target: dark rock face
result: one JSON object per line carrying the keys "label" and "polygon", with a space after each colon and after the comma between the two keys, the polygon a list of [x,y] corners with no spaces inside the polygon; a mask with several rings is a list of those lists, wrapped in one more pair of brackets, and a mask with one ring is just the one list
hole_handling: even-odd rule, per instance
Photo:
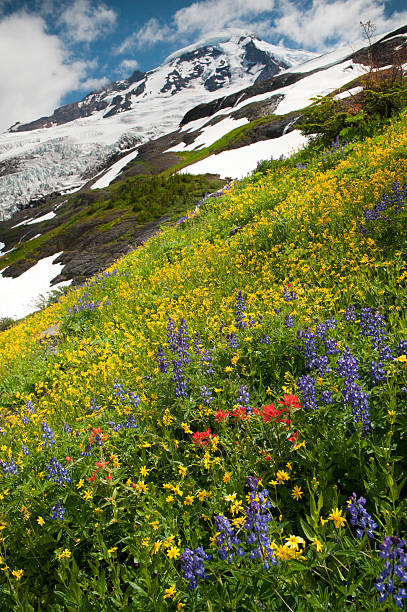
{"label": "dark rock face", "polygon": [[231,78],[231,73],[228,65],[216,69],[216,73],[209,78],[205,82],[205,88],[209,91],[215,91],[225,86],[229,82]]}
{"label": "dark rock face", "polygon": [[264,51],[258,49],[252,41],[251,41],[244,46],[245,50],[245,59],[244,61],[248,68],[249,73],[254,66],[261,64],[265,66],[254,83],[269,79],[279,73],[282,69],[286,69],[290,66],[280,60],[278,61]]}
{"label": "dark rock face", "polygon": [[[401,65],[407,61],[407,38],[401,34],[407,33],[407,25],[398,30],[394,33],[390,34],[373,44],[370,49],[366,46],[348,57],[361,65],[369,66],[372,59],[374,67],[380,68],[392,65]],[[394,36],[395,33],[400,35]]]}
{"label": "dark rock face", "polygon": [[311,73],[286,73],[281,75],[278,75],[267,81],[256,82],[255,84],[243,90],[217,99],[205,104],[201,104],[188,111],[183,118],[180,124],[182,126],[197,119],[211,116],[218,111],[225,108],[230,108],[243,101],[257,95],[278,89],[285,86],[290,85],[310,74]]}

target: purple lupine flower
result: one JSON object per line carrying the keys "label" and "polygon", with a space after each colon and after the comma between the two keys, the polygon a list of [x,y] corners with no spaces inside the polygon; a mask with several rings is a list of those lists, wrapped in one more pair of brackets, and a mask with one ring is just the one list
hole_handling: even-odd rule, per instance
{"label": "purple lupine flower", "polygon": [[326,351],[326,355],[333,355],[338,353],[339,351],[337,344],[337,343],[332,337],[328,336],[325,336],[323,340],[325,347]]}
{"label": "purple lupine flower", "polygon": [[55,456],[51,456],[50,463],[46,468],[48,471],[48,476],[45,478],[48,480],[52,479],[55,483],[61,486],[64,484],[72,481],[72,479],[69,475],[66,468],[63,467],[57,460]]}
{"label": "purple lupine flower", "polygon": [[2,470],[4,475],[17,475],[18,471],[17,465],[10,459],[9,461],[0,461],[0,467]]}
{"label": "purple lupine flower", "polygon": [[314,361],[313,368],[318,370],[319,375],[321,376],[325,373],[326,373],[330,371],[329,364],[329,358],[326,356],[318,356]]}
{"label": "purple lupine flower", "polygon": [[309,375],[306,375],[299,378],[297,382],[297,387],[301,394],[304,409],[313,410],[319,409],[318,408],[316,401],[315,380]]}
{"label": "purple lupine flower", "polygon": [[328,316],[325,322],[327,329],[330,329],[335,330],[337,326],[337,322],[333,315],[329,315],[331,316]]}
{"label": "purple lupine flower", "polygon": [[50,513],[50,519],[53,520],[58,518],[58,519],[62,521],[66,511],[64,507],[62,506],[60,502],[58,502],[53,506],[52,507]]}
{"label": "purple lupine flower", "polygon": [[181,318],[177,336],[177,347],[176,351],[182,360],[184,364],[190,363],[191,359],[189,353],[189,336],[187,326],[184,318]]}
{"label": "purple lupine flower", "polygon": [[369,395],[361,390],[359,386],[353,381],[348,379],[345,380],[343,393],[344,401],[353,407],[353,420],[356,427],[360,422],[362,426],[361,435],[368,434],[370,427],[370,411],[368,403]]}
{"label": "purple lupine flower", "polygon": [[198,584],[198,580],[206,580],[208,577],[205,571],[205,566],[204,562],[211,559],[211,555],[207,555],[204,551],[202,545],[194,550],[186,548],[180,558],[181,569],[182,569],[184,578],[189,581],[188,590],[193,590],[197,588]]}
{"label": "purple lupine flower", "polygon": [[260,340],[260,342],[261,344],[270,345],[271,341],[270,337],[266,334],[263,334]]}
{"label": "purple lupine flower", "polygon": [[379,345],[378,349],[379,357],[382,360],[389,361],[393,360],[394,357],[394,353],[392,348],[386,344],[382,343],[384,344]]}
{"label": "purple lupine flower", "polygon": [[137,428],[138,426],[135,416],[132,413],[128,415],[127,420],[123,425],[124,428]]}
{"label": "purple lupine flower", "polygon": [[345,311],[344,315],[343,316],[346,322],[354,322],[356,319],[356,310],[354,305],[352,304],[350,304]]}
{"label": "purple lupine flower", "polygon": [[241,330],[247,327],[247,323],[245,321],[245,301],[243,295],[240,290],[237,295],[236,301],[235,312],[235,321],[237,329]]}
{"label": "purple lupine flower", "polygon": [[22,443],[24,442],[21,442],[21,448],[24,455],[26,456],[30,455],[30,451],[27,446]]}
{"label": "purple lupine flower", "polygon": [[70,433],[72,430],[68,424],[64,421],[63,424],[63,429],[64,433]]}
{"label": "purple lupine flower", "polygon": [[236,553],[239,556],[244,556],[245,552],[241,547],[241,540],[235,535],[234,530],[231,526],[229,520],[222,514],[214,517],[215,526],[219,534],[217,538],[217,543],[219,547],[218,553],[221,560],[225,560],[227,559],[230,564],[233,560]]}
{"label": "purple lupine flower", "polygon": [[248,317],[248,325],[250,329],[256,326],[257,322],[255,318],[250,315]]}
{"label": "purple lupine flower", "polygon": [[171,317],[168,317],[167,332],[167,334],[168,346],[171,351],[176,352],[178,347],[177,335],[175,323]]}
{"label": "purple lupine flower", "polygon": [[287,314],[284,319],[284,324],[285,328],[290,328],[294,327],[295,324],[294,319],[293,317]]}
{"label": "purple lupine flower", "polygon": [[325,404],[329,405],[333,403],[331,392],[332,391],[326,390],[325,390],[321,392],[320,398],[320,402]]}
{"label": "purple lupine flower", "polygon": [[84,448],[85,449],[78,454],[81,456],[92,456],[92,447],[90,443],[87,443]]}
{"label": "purple lupine flower", "polygon": [[202,386],[201,389],[201,397],[204,403],[209,404],[214,400],[212,393],[206,386]]}
{"label": "purple lupine flower", "polygon": [[371,341],[372,347],[379,350],[385,339],[385,323],[383,315],[379,311],[374,311],[370,308],[365,308],[361,310],[360,319],[360,325],[361,329],[360,333],[366,337],[370,337]]}
{"label": "purple lupine flower", "polygon": [[194,339],[193,345],[193,349],[196,354],[199,354],[201,345],[202,344],[201,339],[201,338],[198,332],[196,332]]}
{"label": "purple lupine flower", "polygon": [[267,570],[273,565],[277,564],[271,544],[270,539],[267,534],[268,530],[268,524],[272,519],[270,512],[272,506],[271,502],[267,499],[268,493],[267,489],[258,490],[258,478],[248,476],[248,483],[251,490],[250,495],[250,503],[246,511],[246,521],[244,526],[248,533],[246,541],[246,544],[253,547],[249,554],[249,558],[254,559],[262,559],[264,567]]}
{"label": "purple lupine flower", "polygon": [[203,374],[207,376],[215,373],[215,372],[212,366],[212,356],[210,351],[206,349],[204,351],[203,349],[201,356],[201,360],[202,370]]}
{"label": "purple lupine flower", "polygon": [[119,398],[120,403],[126,399],[124,398],[126,398],[124,389],[118,378],[116,376],[113,386],[113,397],[115,397]]}
{"label": "purple lupine flower", "polygon": [[397,356],[406,355],[407,357],[407,340],[400,340],[399,344],[397,345],[396,350]]}
{"label": "purple lupine flower", "polygon": [[356,493],[353,493],[348,502],[347,511],[351,514],[350,524],[356,527],[356,538],[361,539],[366,532],[369,538],[374,538],[373,530],[377,528],[377,524],[373,520],[364,507],[366,500],[363,496],[357,499]]}
{"label": "purple lupine flower", "polygon": [[41,425],[43,433],[40,437],[45,440],[42,444],[42,446],[46,447],[44,446],[52,447],[52,445],[56,443],[56,441],[54,433],[50,426],[46,423],[42,421]]}
{"label": "purple lupine flower", "polygon": [[312,332],[308,326],[303,330],[297,330],[297,337],[302,343],[302,349],[304,353],[306,360],[306,364],[309,369],[311,369],[314,367],[314,363],[317,356],[316,337]]}
{"label": "purple lupine flower", "polygon": [[383,363],[381,361],[377,361],[373,360],[371,363],[370,374],[371,377],[374,385],[379,385],[382,381],[386,380],[386,376]]}
{"label": "purple lupine flower", "polygon": [[92,398],[90,402],[89,410],[92,414],[92,412],[97,412],[100,408],[100,407],[97,403],[96,399],[94,398]]}
{"label": "purple lupine flower", "polygon": [[183,363],[182,359],[177,360],[179,361],[174,360],[172,361],[174,376],[171,380],[175,385],[175,397],[183,398],[187,398],[188,396],[187,380],[185,376],[184,372],[182,368]]}
{"label": "purple lupine flower", "polygon": [[294,301],[298,299],[298,297],[295,291],[289,291],[288,288],[284,288],[284,292],[283,297],[284,301],[289,302]]}
{"label": "purple lupine flower", "polygon": [[395,605],[401,608],[403,607],[403,600],[407,598],[407,592],[403,585],[407,584],[407,556],[404,549],[405,541],[396,536],[386,536],[383,543],[380,546],[379,556],[384,560],[383,569],[379,574],[375,587],[379,594],[379,602],[382,603],[387,600],[389,594],[393,596]]}
{"label": "purple lupine flower", "polygon": [[250,400],[250,396],[248,392],[247,387],[246,385],[242,385],[239,389],[238,391],[237,400],[236,399],[238,405],[245,406],[249,406]]}
{"label": "purple lupine flower", "polygon": [[348,347],[347,346],[343,349],[341,357],[338,358],[337,363],[337,371],[339,376],[345,378],[350,381],[355,380],[358,376],[359,364],[356,358],[352,356]]}
{"label": "purple lupine flower", "polygon": [[167,373],[168,369],[168,364],[166,358],[165,352],[161,346],[159,346],[157,350],[157,361],[160,372],[165,373]]}
{"label": "purple lupine flower", "polygon": [[236,335],[237,334],[231,333],[226,335],[226,340],[228,343],[230,347],[230,348],[235,349],[239,347],[239,341]]}

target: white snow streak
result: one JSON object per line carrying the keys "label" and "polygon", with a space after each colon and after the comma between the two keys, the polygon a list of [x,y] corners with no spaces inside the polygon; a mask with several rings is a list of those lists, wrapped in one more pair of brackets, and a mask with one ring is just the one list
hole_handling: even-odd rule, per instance
{"label": "white snow streak", "polygon": [[181,170],[180,173],[199,174],[204,173],[218,174],[222,177],[235,179],[242,178],[255,169],[259,161],[273,158],[277,159],[282,155],[287,156],[307,143],[307,138],[301,134],[297,129],[278,138],[265,141],[261,141],[245,147],[223,152],[217,155],[213,155],[187,167]]}
{"label": "white snow streak", "polygon": [[137,150],[123,157],[118,161],[114,163],[106,173],[91,186],[91,189],[100,189],[108,186],[120,172],[132,159],[136,158],[138,154],[138,150]]}
{"label": "white snow streak", "polygon": [[35,303],[40,296],[48,294],[52,288],[53,289],[69,285],[72,281],[65,281],[51,287],[50,283],[62,270],[63,264],[54,264],[53,261],[63,252],[61,252],[42,259],[24,273],[15,279],[3,276],[0,271],[0,317],[7,317],[5,316],[20,318],[32,313],[36,310]]}

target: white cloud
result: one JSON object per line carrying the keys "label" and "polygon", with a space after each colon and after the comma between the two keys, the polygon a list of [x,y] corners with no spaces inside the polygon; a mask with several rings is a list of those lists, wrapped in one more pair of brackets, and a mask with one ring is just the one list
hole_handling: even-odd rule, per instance
{"label": "white cloud", "polygon": [[263,13],[272,11],[274,7],[274,0],[201,0],[179,10],[174,14],[173,19],[177,32],[182,34],[193,31],[197,31],[203,33],[233,27],[247,27],[255,21],[255,17]]}
{"label": "white cloud", "polygon": [[136,48],[137,49],[141,49],[146,47],[150,47],[159,42],[173,39],[176,34],[176,32],[167,25],[161,25],[159,21],[155,18],[151,18],[138,30],[125,39],[121,45],[116,49],[116,53],[121,54]]}
{"label": "white cloud", "polygon": [[137,69],[139,64],[137,60],[133,59],[125,59],[120,63],[120,68],[124,71],[133,71]]}
{"label": "white cloud", "polygon": [[351,42],[361,38],[360,22],[369,20],[376,25],[377,34],[398,27],[407,21],[407,10],[400,13],[394,13],[389,19],[385,15],[385,5],[377,0],[314,0],[309,8],[305,10],[301,9],[299,5],[289,0],[281,0],[279,6],[279,15],[274,21],[274,25],[270,30],[271,35],[280,35],[288,38],[305,47],[320,50],[329,46],[347,42]]}
{"label": "white cloud", "polygon": [[111,30],[116,22],[117,16],[116,12],[102,3],[96,4],[88,0],[76,0],[63,11],[58,21],[59,25],[63,27],[67,36],[71,42],[91,42],[100,36],[105,34]]}
{"label": "white cloud", "polygon": [[110,82],[108,78],[107,77],[103,77],[101,78],[89,78],[84,81],[81,83],[79,88],[77,89],[93,91],[97,91],[101,89]]}
{"label": "white cloud", "polygon": [[254,32],[268,40],[281,43],[286,42],[312,50],[323,51],[330,47],[357,40],[361,38],[360,22],[369,20],[376,25],[378,34],[394,29],[407,22],[407,10],[395,13],[386,18],[386,0],[313,0],[309,3],[298,0],[199,0],[176,11],[168,23],[161,23],[155,18],[150,19],[137,31],[130,36],[116,49],[116,54],[152,46],[158,42],[176,42],[179,47],[211,32],[229,28],[237,28]]}
{"label": "white cloud", "polygon": [[0,81],[2,85],[0,100],[0,130],[6,129],[16,121],[27,122],[52,112],[66,93],[79,87],[81,79],[85,76],[87,66],[85,62],[66,63],[69,59],[68,54],[58,37],[48,34],[44,19],[20,12],[0,20],[0,57],[4,58],[0,65]]}

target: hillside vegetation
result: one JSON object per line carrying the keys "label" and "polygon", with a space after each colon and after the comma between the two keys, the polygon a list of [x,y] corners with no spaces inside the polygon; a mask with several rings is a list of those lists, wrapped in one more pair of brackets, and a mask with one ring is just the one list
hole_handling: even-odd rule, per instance
{"label": "hillside vegetation", "polygon": [[314,145],[288,160],[262,164],[253,176],[238,182],[221,197],[205,200],[199,208],[52,306],[0,334],[1,415],[0,478],[0,609],[69,611],[112,610],[280,611],[391,610],[404,606],[407,560],[403,538],[406,532],[407,331],[406,286],[407,113],[403,113],[369,138],[322,152]]}

